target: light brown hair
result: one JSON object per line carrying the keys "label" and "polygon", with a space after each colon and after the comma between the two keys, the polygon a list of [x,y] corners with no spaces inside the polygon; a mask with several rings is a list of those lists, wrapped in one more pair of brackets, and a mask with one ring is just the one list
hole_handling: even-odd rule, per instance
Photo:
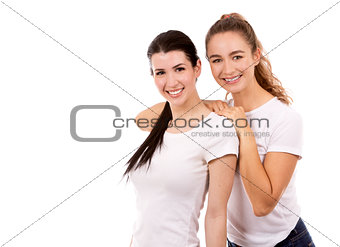
{"label": "light brown hair", "polygon": [[230,31],[238,32],[245,40],[249,45],[253,54],[260,48],[261,53],[261,57],[259,63],[255,66],[254,73],[256,79],[260,86],[268,92],[274,96],[275,96],[282,102],[289,105],[292,101],[292,98],[288,95],[286,91],[283,87],[279,79],[272,73],[272,69],[270,61],[266,57],[262,55],[264,52],[261,42],[258,39],[251,25],[247,22],[243,16],[237,13],[232,13],[223,15],[216,23],[212,25],[207,34],[205,39],[206,51],[207,51],[208,44],[211,39],[215,34],[222,33]]}

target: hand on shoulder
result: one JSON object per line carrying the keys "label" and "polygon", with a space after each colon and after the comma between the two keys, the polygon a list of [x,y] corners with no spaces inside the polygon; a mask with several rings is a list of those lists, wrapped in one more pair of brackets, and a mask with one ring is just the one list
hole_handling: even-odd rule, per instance
{"label": "hand on shoulder", "polygon": [[218,112],[222,110],[227,107],[228,107],[227,103],[221,100],[205,100],[203,101],[205,105],[209,110],[214,112]]}

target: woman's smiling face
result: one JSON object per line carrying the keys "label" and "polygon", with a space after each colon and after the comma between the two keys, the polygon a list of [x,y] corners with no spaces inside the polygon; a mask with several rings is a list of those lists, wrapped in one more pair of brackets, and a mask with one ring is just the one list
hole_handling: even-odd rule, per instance
{"label": "woman's smiling face", "polygon": [[186,56],[184,52],[175,50],[176,51],[170,51],[166,53],[162,52],[153,54],[151,60],[152,70],[155,83],[159,91],[164,98],[172,105],[176,106],[180,106],[190,101],[190,97],[192,93],[196,93],[195,83],[200,74],[200,61],[197,62],[197,66],[193,67],[190,61]]}
{"label": "woman's smiling face", "polygon": [[226,32],[220,33],[213,35],[208,44],[207,49],[207,55],[213,76],[220,86],[229,92],[233,93],[237,93],[243,90],[255,79],[254,74],[254,67],[258,64],[260,56],[260,52],[259,50],[254,53],[252,53],[250,46],[240,34],[240,33],[232,31],[228,31]]}

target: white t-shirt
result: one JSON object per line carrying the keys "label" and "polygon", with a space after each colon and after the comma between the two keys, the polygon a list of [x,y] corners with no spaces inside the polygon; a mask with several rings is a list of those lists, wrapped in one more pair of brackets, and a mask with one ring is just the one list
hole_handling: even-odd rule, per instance
{"label": "white t-shirt", "polygon": [[[228,205],[228,221],[227,230],[229,240],[244,247],[272,247],[279,242],[286,238],[296,225],[300,211],[297,201],[295,186],[295,170],[291,180],[277,205],[271,213],[263,217],[256,217],[253,213],[252,207],[245,190],[242,179],[238,173],[235,174],[234,182],[232,191]],[[287,105],[281,102],[275,97],[256,109],[245,113],[249,123],[252,122],[251,128],[254,132],[259,155],[262,162],[268,152],[281,152],[290,153],[301,157],[302,139],[302,120],[299,114]],[[259,126],[259,121],[254,119],[262,119]],[[228,104],[233,105],[232,100]],[[244,124],[240,122],[240,125]]]}
{"label": "white t-shirt", "polygon": [[208,169],[207,165],[209,161],[227,154],[233,154],[238,155],[238,150],[239,142],[234,128],[227,130],[230,136],[226,137],[222,133],[227,131],[222,128],[217,128],[216,125],[221,126],[221,123],[224,118],[212,112],[208,116],[204,118],[212,128],[208,127],[201,122],[198,128],[194,128],[186,132],[177,134],[165,132],[162,147],[155,150],[149,170],[147,170],[147,164],[137,170],[130,172],[130,178],[134,186],[136,192],[137,218],[133,228],[133,247],[197,247],[201,245],[197,235],[199,227],[198,220],[200,211],[203,207],[209,183]]}

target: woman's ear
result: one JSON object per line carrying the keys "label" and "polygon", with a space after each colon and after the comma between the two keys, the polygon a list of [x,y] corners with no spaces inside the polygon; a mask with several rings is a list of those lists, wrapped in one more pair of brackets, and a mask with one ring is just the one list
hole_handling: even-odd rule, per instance
{"label": "woman's ear", "polygon": [[198,59],[195,68],[194,66],[195,77],[198,78],[200,76],[201,72],[201,61],[202,60]]}
{"label": "woman's ear", "polygon": [[254,66],[258,65],[260,61],[262,53],[261,52],[260,48],[257,48],[257,49],[254,54],[253,58],[255,61]]}

